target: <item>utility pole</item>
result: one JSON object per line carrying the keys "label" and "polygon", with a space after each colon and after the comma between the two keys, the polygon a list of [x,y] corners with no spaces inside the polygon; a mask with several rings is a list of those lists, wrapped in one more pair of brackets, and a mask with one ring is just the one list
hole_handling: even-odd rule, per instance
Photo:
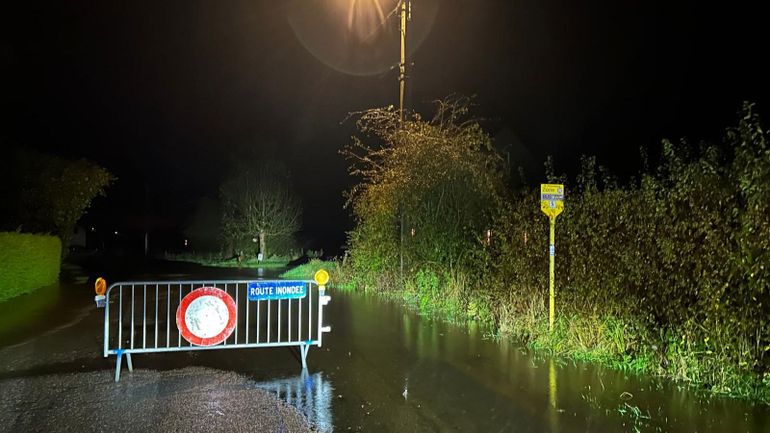
{"label": "utility pole", "polygon": [[[401,0],[399,7],[399,15],[400,23],[399,27],[400,39],[399,87],[399,107],[400,123],[402,127],[405,119],[405,95],[407,75],[406,74],[406,68],[407,64],[406,55],[407,24],[411,16],[411,0]],[[404,217],[403,208],[400,206],[400,244],[399,248],[400,276],[403,281],[404,260],[403,255],[404,231]]]}
{"label": "utility pole", "polygon": [[406,71],[407,64],[406,55],[407,24],[411,17],[411,0],[401,0],[399,13],[400,23],[400,52],[399,75],[399,97],[400,119],[402,124],[404,120],[405,106],[405,93],[407,76]]}

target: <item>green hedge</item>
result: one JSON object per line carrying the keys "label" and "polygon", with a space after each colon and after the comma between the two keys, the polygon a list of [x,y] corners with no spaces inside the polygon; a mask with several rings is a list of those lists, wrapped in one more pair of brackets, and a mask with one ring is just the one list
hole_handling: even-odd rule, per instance
{"label": "green hedge", "polygon": [[30,292],[43,286],[52,284],[58,281],[61,262],[61,241],[56,236],[27,234],[12,232],[0,232],[0,302],[21,294]]}
{"label": "green hedge", "polygon": [[[492,240],[487,242],[479,229],[464,225],[458,233],[476,237],[475,245],[455,261],[442,255],[452,247],[422,248],[414,255],[419,237],[426,233],[439,243],[451,240],[452,226],[438,221],[429,229],[415,223],[416,235],[406,236],[401,247],[396,213],[377,221],[381,213],[357,214],[357,226],[350,234],[350,279],[356,287],[400,292],[423,311],[435,311],[450,317],[464,315],[492,322],[501,335],[517,337],[533,348],[639,372],[647,372],[698,385],[714,393],[745,396],[770,404],[770,136],[748,102],[741,111],[737,125],[727,129],[723,141],[713,144],[663,141],[659,161],[650,163],[643,153],[643,169],[636,178],[621,183],[591,157],[583,157],[577,179],[554,175],[552,162],[546,163],[548,182],[565,183],[567,194],[566,206],[556,225],[556,321],[552,331],[548,325],[548,221],[539,208],[539,187],[523,187],[514,195],[488,204],[487,212],[494,216]],[[450,182],[445,173],[436,171],[437,182]],[[379,188],[383,181],[377,178],[366,188]],[[405,177],[403,188],[411,188],[412,178]],[[404,266],[401,272],[399,249],[403,249]]]}

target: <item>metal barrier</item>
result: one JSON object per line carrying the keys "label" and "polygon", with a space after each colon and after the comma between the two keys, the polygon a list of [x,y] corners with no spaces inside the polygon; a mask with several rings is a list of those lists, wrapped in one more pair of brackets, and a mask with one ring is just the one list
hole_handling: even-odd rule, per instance
{"label": "metal barrier", "polygon": [[[186,351],[272,347],[299,347],[303,370],[307,368],[307,354],[311,345],[322,346],[322,334],[332,329],[323,325],[323,308],[331,298],[325,294],[325,287],[308,280],[290,282],[307,286],[305,296],[300,298],[280,298],[280,294],[268,299],[250,300],[254,286],[275,283],[285,285],[287,281],[202,280],[198,281],[148,281],[120,282],[112,284],[105,294],[104,331],[104,356],[117,355],[115,381],[120,378],[122,360],[125,355],[129,371],[133,370],[131,355],[138,353],[154,353]],[[183,303],[184,297],[199,288],[218,288],[227,293],[234,301],[235,318],[233,331],[220,343],[212,345],[196,345],[189,342],[178,327],[177,311]],[[315,297],[314,288],[319,290]]]}

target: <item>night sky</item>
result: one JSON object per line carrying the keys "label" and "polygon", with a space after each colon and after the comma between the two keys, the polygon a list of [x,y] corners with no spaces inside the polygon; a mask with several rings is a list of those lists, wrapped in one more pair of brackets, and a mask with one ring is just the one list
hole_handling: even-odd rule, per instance
{"label": "night sky", "polygon": [[[218,184],[234,161],[260,157],[285,161],[306,207],[304,237],[332,252],[344,242],[344,231],[352,227],[348,211],[342,209],[342,191],[352,184],[338,151],[354,132],[351,122],[341,123],[350,111],[397,103],[398,22],[391,16],[384,27],[372,27],[374,0],[235,1],[29,2],[3,10],[0,44],[4,114],[0,137],[4,143],[70,156],[84,156],[105,166],[120,178],[106,198],[97,200],[89,218],[103,224],[108,217],[125,225],[149,208],[160,230],[179,231],[200,196],[216,197]],[[516,142],[514,154],[538,182],[544,156],[554,154],[559,168],[570,173],[579,154],[597,154],[599,162],[622,174],[638,169],[638,146],[654,146],[662,137],[718,138],[724,127],[732,123],[743,99],[756,101],[765,119],[770,118],[766,20],[757,8],[736,2],[647,1],[449,0],[414,0],[411,28],[410,106],[429,115],[429,101],[455,93],[473,95],[486,129],[504,145]],[[379,0],[387,16],[396,0]]]}

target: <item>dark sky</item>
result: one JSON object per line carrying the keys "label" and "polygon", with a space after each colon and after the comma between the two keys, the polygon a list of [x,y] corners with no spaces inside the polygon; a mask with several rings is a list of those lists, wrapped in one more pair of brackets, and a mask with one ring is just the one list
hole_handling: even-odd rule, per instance
{"label": "dark sky", "polygon": [[[339,150],[353,133],[351,124],[339,124],[350,111],[397,103],[397,46],[396,19],[390,17],[384,30],[369,32],[374,0],[361,0],[350,16],[351,0],[223,1],[186,1],[140,2],[28,2],[3,11],[0,45],[4,112],[0,136],[6,142],[65,155],[88,157],[114,171],[121,180],[95,208],[94,213],[141,212],[146,184],[154,211],[171,229],[181,224],[199,196],[216,196],[216,187],[234,161],[257,157],[281,159],[289,166],[305,204],[305,231],[330,249],[340,244],[350,224],[340,194],[350,183]],[[712,138],[733,121],[743,99],[758,101],[761,112],[768,113],[767,37],[762,13],[749,3],[672,1],[413,0],[411,106],[428,114],[427,102],[454,93],[474,95],[490,134],[506,129],[519,138],[538,171],[544,156],[551,153],[567,172],[581,153],[597,154],[601,162],[621,173],[636,164],[639,145],[653,145],[664,137]],[[396,0],[380,0],[386,15]]]}

